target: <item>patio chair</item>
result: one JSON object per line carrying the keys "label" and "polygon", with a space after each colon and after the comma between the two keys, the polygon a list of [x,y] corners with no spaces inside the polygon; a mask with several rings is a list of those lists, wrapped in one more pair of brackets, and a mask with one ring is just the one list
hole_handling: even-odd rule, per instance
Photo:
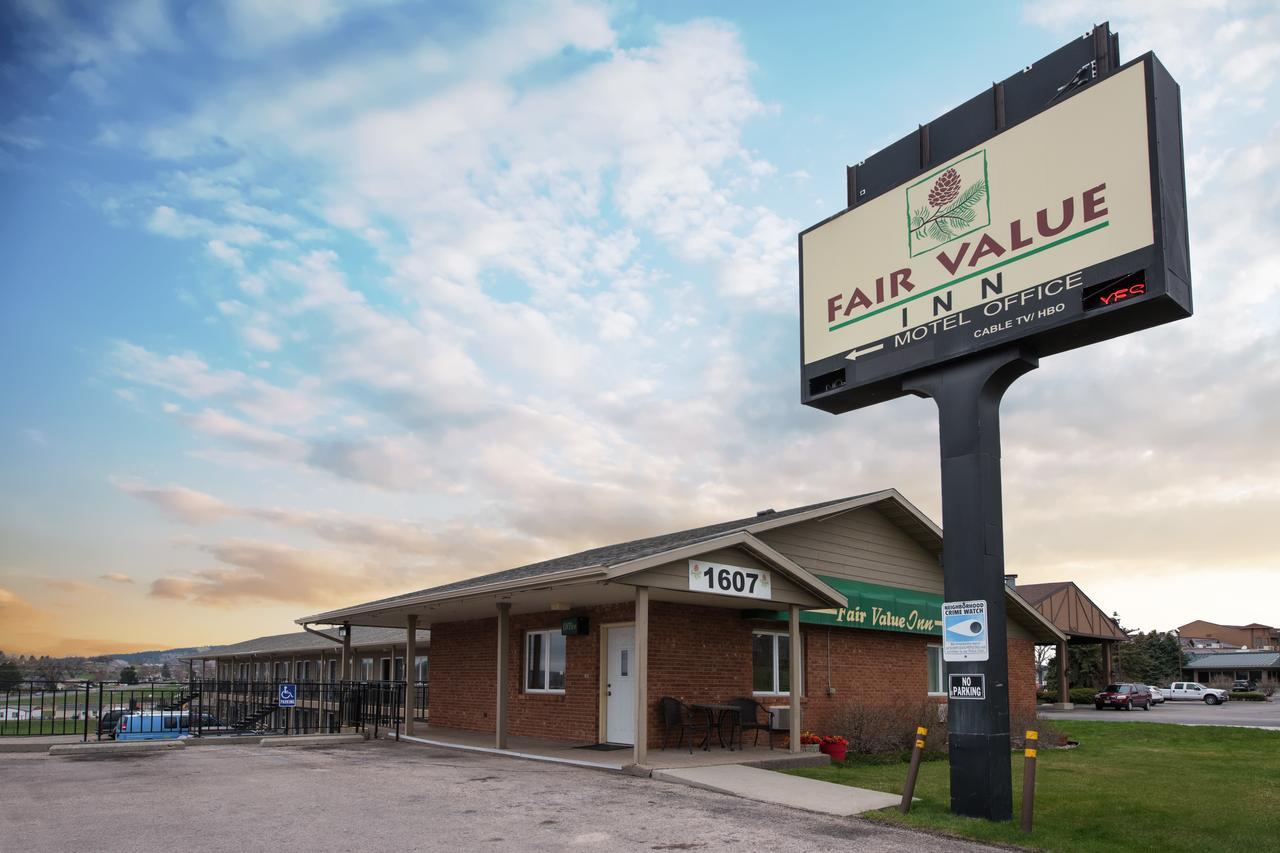
{"label": "patio chair", "polygon": [[706,727],[695,722],[693,712],[687,705],[672,697],[667,696],[660,699],[661,720],[663,728],[662,749],[666,749],[669,733],[673,730],[679,731],[679,737],[676,746],[682,745],[685,731],[689,731],[689,751],[692,755],[693,735],[693,730]]}
{"label": "patio chair", "polygon": [[[766,707],[753,699],[744,697],[738,697],[729,703],[738,707],[739,746],[741,749],[744,732],[748,730],[755,730],[753,745],[758,745],[759,732],[764,730],[767,734],[770,749],[773,749],[772,732],[772,715]],[[760,722],[760,714],[763,710],[765,721]]]}

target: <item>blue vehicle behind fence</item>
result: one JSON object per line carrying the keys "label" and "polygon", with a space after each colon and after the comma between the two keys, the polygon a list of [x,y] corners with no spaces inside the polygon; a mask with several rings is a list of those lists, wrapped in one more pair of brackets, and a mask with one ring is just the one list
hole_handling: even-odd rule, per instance
{"label": "blue vehicle behind fence", "polygon": [[190,735],[188,711],[148,711],[144,712],[127,713],[121,716],[116,731],[115,738],[120,741],[165,739],[174,739]]}

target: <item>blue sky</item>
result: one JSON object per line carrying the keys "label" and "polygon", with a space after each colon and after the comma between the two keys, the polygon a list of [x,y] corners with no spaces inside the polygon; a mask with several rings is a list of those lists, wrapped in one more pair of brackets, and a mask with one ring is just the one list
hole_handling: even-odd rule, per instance
{"label": "blue sky", "polygon": [[1267,528],[1280,504],[1277,428],[1277,170],[1277,14],[1272,4],[870,4],[614,3],[312,3],[9,3],[2,10],[0,234],[6,260],[0,309],[0,649],[65,651],[218,642],[287,629],[297,615],[629,537],[894,485],[938,518],[936,431],[931,405],[912,398],[837,419],[798,406],[795,232],[842,208],[845,167],[1109,17],[1126,59],[1153,48],[1183,85],[1197,318],[1045,362],[1007,397],[1005,434],[1008,565],[1026,580],[1075,579],[1134,628],[1167,628],[1195,618],[1276,623],[1280,593]]}

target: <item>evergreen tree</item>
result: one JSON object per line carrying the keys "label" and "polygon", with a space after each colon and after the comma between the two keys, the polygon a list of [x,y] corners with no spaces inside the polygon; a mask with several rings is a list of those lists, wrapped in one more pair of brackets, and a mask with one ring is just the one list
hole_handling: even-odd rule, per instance
{"label": "evergreen tree", "polygon": [[139,684],[139,677],[137,671],[134,666],[125,666],[120,672],[119,681],[125,684]]}
{"label": "evergreen tree", "polygon": [[24,681],[22,672],[14,660],[4,659],[0,663],[0,692],[5,692],[14,689]]}

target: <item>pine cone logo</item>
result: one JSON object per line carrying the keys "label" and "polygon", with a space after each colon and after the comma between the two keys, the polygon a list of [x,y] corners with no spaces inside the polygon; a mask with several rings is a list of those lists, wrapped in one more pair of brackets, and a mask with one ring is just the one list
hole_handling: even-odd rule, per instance
{"label": "pine cone logo", "polygon": [[935,208],[939,208],[952,202],[958,196],[961,186],[961,179],[955,168],[950,168],[939,177],[929,192],[927,198],[929,205]]}
{"label": "pine cone logo", "polygon": [[938,172],[927,175],[905,189],[908,226],[908,244],[912,257],[931,251],[955,239],[989,226],[991,221],[988,187],[986,151],[982,149],[948,164],[941,164]]}

